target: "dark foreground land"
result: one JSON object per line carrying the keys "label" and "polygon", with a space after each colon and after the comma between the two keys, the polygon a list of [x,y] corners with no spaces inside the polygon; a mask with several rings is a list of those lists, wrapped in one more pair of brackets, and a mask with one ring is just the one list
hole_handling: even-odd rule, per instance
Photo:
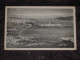
{"label": "dark foreground land", "polygon": [[[64,29],[60,28],[41,28],[43,29],[39,28],[41,29],[37,28],[31,28],[33,29],[29,28],[31,29],[27,29],[23,31],[20,35],[21,36],[16,37],[18,36],[13,36],[11,39],[13,40],[11,42],[13,43],[7,43],[7,47],[8,47],[12,48],[10,47],[18,48],[16,47],[21,48],[65,48],[63,47],[67,48],[70,48],[74,46],[74,44],[73,40],[74,40],[72,36],[73,36],[73,31],[71,31],[71,28],[62,28]],[[64,37],[64,39],[61,38]],[[67,38],[68,39],[65,38],[66,36]]]}

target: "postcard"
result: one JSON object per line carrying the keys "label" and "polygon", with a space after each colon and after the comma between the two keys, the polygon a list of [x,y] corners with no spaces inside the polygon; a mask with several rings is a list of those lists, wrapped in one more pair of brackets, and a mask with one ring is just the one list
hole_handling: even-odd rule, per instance
{"label": "postcard", "polygon": [[73,6],[6,6],[5,9],[5,31],[4,38],[5,36],[4,43],[4,50],[74,50],[78,49],[76,47],[76,18],[75,7]]}

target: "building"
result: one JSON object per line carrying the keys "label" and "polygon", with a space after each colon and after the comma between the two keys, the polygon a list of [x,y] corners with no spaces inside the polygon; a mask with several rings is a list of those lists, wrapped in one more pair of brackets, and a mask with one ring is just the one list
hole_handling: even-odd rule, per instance
{"label": "building", "polygon": [[59,26],[59,27],[63,25],[61,24],[51,24],[49,21],[49,24],[42,24],[39,26],[46,27],[54,27]]}

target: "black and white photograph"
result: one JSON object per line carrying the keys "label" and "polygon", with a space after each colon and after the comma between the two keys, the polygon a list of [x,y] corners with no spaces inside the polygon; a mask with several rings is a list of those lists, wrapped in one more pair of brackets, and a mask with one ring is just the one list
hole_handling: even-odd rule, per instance
{"label": "black and white photograph", "polygon": [[7,50],[74,50],[78,49],[76,47],[76,18],[75,7],[73,6],[6,6],[5,9],[5,32],[4,37],[5,35],[4,42],[4,49]]}

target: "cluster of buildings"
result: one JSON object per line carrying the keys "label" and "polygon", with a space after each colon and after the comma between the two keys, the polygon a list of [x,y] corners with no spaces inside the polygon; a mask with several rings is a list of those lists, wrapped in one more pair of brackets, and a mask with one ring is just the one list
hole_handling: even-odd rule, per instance
{"label": "cluster of buildings", "polygon": [[25,24],[26,22],[30,22],[32,20],[22,19],[8,19],[8,22],[16,23],[19,24],[17,23],[21,23]]}

